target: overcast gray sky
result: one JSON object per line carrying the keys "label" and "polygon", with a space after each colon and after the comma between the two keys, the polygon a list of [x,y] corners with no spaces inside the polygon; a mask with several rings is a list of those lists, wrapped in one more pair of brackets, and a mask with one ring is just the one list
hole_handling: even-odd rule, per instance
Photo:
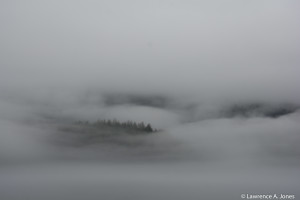
{"label": "overcast gray sky", "polygon": [[165,0],[161,1],[110,1],[106,0],[96,1],[71,1],[67,0],[41,1],[15,1],[0,1],[0,79],[2,93],[16,89],[30,92],[41,90],[80,90],[91,87],[113,91],[124,91],[191,95],[212,98],[245,98],[278,99],[299,100],[300,48],[300,24],[299,1],[235,1],[217,2]]}

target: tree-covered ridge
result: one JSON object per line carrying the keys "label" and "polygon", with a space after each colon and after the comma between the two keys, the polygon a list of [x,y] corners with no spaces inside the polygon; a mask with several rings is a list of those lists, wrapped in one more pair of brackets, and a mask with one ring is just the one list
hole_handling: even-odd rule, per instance
{"label": "tree-covered ridge", "polygon": [[235,117],[237,116],[242,117],[261,116],[273,118],[276,118],[296,112],[299,108],[299,106],[292,104],[287,104],[289,103],[283,104],[275,104],[255,103],[249,103],[247,104],[236,104],[231,106],[223,111],[223,115],[227,117]]}
{"label": "tree-covered ridge", "polygon": [[144,122],[139,122],[139,123],[132,121],[129,120],[125,122],[121,122],[115,119],[111,120],[110,119],[106,120],[105,119],[103,120],[97,120],[96,122],[82,121],[77,121],[76,124],[79,125],[83,125],[98,128],[102,128],[121,129],[128,132],[143,132],[148,133],[157,132],[158,130],[152,128],[151,124],[148,123],[146,126]]}

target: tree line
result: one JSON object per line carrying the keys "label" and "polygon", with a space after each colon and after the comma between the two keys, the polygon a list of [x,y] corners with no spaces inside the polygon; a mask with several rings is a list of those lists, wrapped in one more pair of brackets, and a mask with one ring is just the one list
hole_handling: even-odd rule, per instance
{"label": "tree line", "polygon": [[139,122],[139,123],[129,120],[125,122],[121,122],[115,119],[112,120],[108,119],[109,120],[104,119],[102,120],[98,120],[95,122],[91,123],[87,121],[77,121],[76,124],[83,125],[89,125],[99,127],[108,128],[106,127],[116,128],[120,128],[133,131],[138,131],[151,133],[152,132],[156,132],[159,130],[152,128],[151,124],[146,124],[143,122]]}

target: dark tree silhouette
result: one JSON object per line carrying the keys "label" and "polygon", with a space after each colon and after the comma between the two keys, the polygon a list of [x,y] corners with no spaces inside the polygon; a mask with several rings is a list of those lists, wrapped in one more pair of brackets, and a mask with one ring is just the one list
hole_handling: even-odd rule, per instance
{"label": "dark tree silhouette", "polygon": [[131,132],[144,132],[148,133],[157,132],[157,130],[152,128],[152,126],[148,123],[146,126],[144,122],[140,122],[138,123],[131,121],[121,122],[115,119],[111,120],[110,119],[106,120],[105,119],[103,120],[97,120],[96,122],[92,123],[91,123],[87,121],[77,121],[76,123],[77,125],[81,125],[93,127],[104,128],[102,129],[108,128],[123,129],[124,131]]}

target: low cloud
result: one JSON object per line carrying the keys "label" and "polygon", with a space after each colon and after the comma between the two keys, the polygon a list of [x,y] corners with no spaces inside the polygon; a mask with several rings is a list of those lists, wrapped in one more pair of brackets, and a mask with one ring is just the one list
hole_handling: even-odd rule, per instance
{"label": "low cloud", "polygon": [[[65,188],[77,191],[88,191],[88,199],[142,199],[146,196],[153,199],[197,199],[205,197],[213,199],[233,199],[243,191],[252,191],[256,193],[281,191],[296,195],[299,183],[299,115],[300,97],[299,93],[300,49],[299,3],[295,1],[233,2],[200,2],[189,0],[183,2],[175,0],[157,1],[89,1],[84,2],[67,0],[43,2],[35,0],[23,1],[0,1],[0,165],[7,166],[0,169],[0,199],[75,199],[81,196],[69,193]],[[115,144],[98,141],[92,145],[72,146],[69,142],[82,137],[61,131],[61,127],[71,128],[77,120],[94,122],[100,119],[116,119],[122,122],[129,120],[148,123],[162,132],[142,138],[123,137],[115,139]],[[24,191],[30,188],[39,188],[30,194]],[[87,181],[92,187],[86,188]]]}

